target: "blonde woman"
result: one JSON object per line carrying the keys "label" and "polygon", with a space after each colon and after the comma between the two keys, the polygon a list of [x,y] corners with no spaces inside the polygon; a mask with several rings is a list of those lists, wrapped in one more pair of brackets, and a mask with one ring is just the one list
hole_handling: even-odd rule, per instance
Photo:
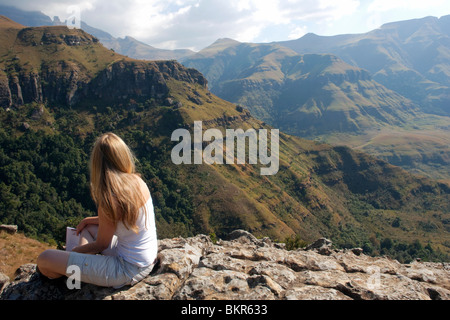
{"label": "blonde woman", "polygon": [[153,206],[150,192],[146,184],[135,171],[134,156],[123,140],[113,133],[106,133],[97,139],[92,151],[90,162],[90,180],[91,194],[98,208],[98,216],[85,218],[77,227],[77,232],[80,236],[80,244],[70,252],[59,250],[47,250],[40,254],[37,261],[38,269],[43,275],[53,279],[73,274],[66,272],[69,266],[78,266],[81,273],[81,281],[101,286],[118,288],[125,285],[133,285],[147,276],[154,266],[157,253],[157,240]]}

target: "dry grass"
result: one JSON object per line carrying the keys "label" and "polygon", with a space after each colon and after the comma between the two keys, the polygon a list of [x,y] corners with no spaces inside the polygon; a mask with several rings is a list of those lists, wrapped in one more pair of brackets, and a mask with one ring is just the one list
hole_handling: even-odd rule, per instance
{"label": "dry grass", "polygon": [[17,268],[22,265],[28,263],[35,263],[39,254],[43,251],[54,247],[36,240],[25,237],[23,234],[19,233],[12,235],[2,231],[0,231],[0,272],[6,274],[12,281],[14,278],[14,274]]}

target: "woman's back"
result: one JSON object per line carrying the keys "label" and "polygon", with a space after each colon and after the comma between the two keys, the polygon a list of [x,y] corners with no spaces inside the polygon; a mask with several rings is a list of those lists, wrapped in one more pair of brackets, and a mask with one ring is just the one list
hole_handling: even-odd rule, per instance
{"label": "woman's back", "polygon": [[115,233],[117,240],[116,254],[125,260],[141,267],[147,266],[153,263],[156,258],[157,252],[157,238],[153,204],[149,189],[143,180],[137,175],[133,174],[136,184],[136,188],[135,192],[142,195],[137,199],[147,199],[145,203],[140,206],[139,212],[136,221],[134,230],[125,225],[122,221],[118,221]]}
{"label": "woman's back", "polygon": [[118,222],[115,234],[117,237],[117,241],[116,254],[125,260],[141,267],[147,266],[154,263],[157,255],[157,238],[152,198],[149,196],[148,200],[140,210],[136,225],[138,229],[138,233],[126,227],[122,222]]}

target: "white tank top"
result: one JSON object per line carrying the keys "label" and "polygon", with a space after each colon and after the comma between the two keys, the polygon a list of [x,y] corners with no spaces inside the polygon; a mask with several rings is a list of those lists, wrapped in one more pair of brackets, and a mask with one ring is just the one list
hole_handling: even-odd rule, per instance
{"label": "white tank top", "polygon": [[[153,264],[156,258],[158,248],[154,212],[151,195],[146,203],[139,211],[139,215],[136,224],[139,230],[137,234],[132,230],[126,228],[122,222],[118,223],[115,233],[117,240],[116,254],[121,257],[126,261],[141,267],[145,267]],[[143,210],[144,206],[147,210]],[[146,213],[147,219],[145,216]]]}

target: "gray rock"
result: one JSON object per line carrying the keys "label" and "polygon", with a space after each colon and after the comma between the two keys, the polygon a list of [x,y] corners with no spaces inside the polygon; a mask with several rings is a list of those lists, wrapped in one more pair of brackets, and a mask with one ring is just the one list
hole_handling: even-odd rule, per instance
{"label": "gray rock", "polygon": [[10,282],[10,278],[6,275],[2,273],[0,273],[0,296],[1,294],[2,293],[4,288],[7,287]]}
{"label": "gray rock", "polygon": [[307,250],[312,250],[316,251],[320,254],[325,255],[330,255],[332,252],[332,242],[329,240],[325,238],[320,238],[309,245],[304,249]]}
{"label": "gray rock", "polygon": [[397,261],[383,257],[370,257],[365,255],[358,249],[346,250],[331,250],[331,242],[325,238],[317,241],[306,250],[287,251],[283,247],[267,239],[260,240],[244,230],[238,230],[231,233],[227,241],[219,239],[214,245],[208,236],[200,235],[189,238],[164,239],[159,241],[158,263],[150,275],[134,286],[128,286],[120,289],[104,288],[82,283],[80,289],[69,289],[66,284],[67,278],[49,280],[38,273],[34,264],[23,265],[17,270],[15,279],[11,281],[0,274],[0,299],[9,300],[195,300],[207,299],[234,300],[352,300],[450,300],[450,267],[448,263],[438,263],[416,262],[409,264],[402,264]]}
{"label": "gray rock", "polygon": [[0,225],[0,231],[4,231],[10,234],[14,234],[17,233],[18,229],[18,226],[16,225]]}
{"label": "gray rock", "polygon": [[240,230],[235,230],[230,233],[227,238],[227,240],[231,241],[233,240],[237,240],[240,242],[254,243],[258,243],[259,241],[257,238],[247,231],[239,229]]}

